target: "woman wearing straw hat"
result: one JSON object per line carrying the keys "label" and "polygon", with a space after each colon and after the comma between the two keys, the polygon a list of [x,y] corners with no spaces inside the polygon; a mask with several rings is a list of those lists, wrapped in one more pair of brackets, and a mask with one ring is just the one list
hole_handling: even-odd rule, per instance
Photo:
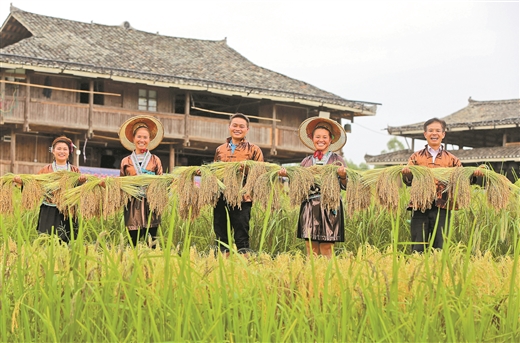
{"label": "woman wearing straw hat", "polygon": [[[160,159],[149,151],[159,145],[162,140],[164,133],[162,125],[155,117],[143,115],[131,118],[123,123],[119,131],[119,135],[122,145],[133,153],[121,160],[120,176],[131,176],[147,174],[160,175],[163,173],[162,165]],[[142,198],[131,198],[130,203],[125,208],[124,213],[125,225],[128,229],[132,245],[135,247],[140,238],[145,238],[149,234],[153,241],[156,237],[158,227],[160,223],[160,217],[154,213],[150,213],[149,205],[144,193]],[[152,243],[152,247],[156,246]]]}
{"label": "woman wearing straw hat", "polygon": [[[73,238],[72,235],[71,221],[62,213],[58,209],[56,204],[49,198],[45,198],[40,207],[37,230],[41,234],[50,234],[55,233],[63,242],[67,243]],[[39,170],[38,174],[45,174],[62,171],[67,171],[80,173],[79,168],[70,164],[69,159],[70,154],[74,152],[75,146],[70,138],[64,136],[59,136],[52,143],[50,150],[53,156],[53,162],[45,166]],[[85,182],[86,176],[81,174],[77,180],[81,183]],[[23,182],[20,176],[16,176],[13,180],[21,185]],[[74,219],[72,224],[75,224]]]}
{"label": "woman wearing straw hat", "polygon": [[[297,237],[306,240],[307,254],[322,255],[331,259],[334,242],[344,242],[344,220],[343,207],[341,203],[338,211],[327,210],[321,206],[321,196],[319,188],[316,184],[311,190],[308,198],[301,205],[297,233]],[[345,162],[342,157],[334,152],[341,149],[346,144],[346,133],[339,123],[326,117],[310,117],[302,123],[299,128],[300,140],[308,147],[314,150],[313,154],[303,159],[300,165],[304,167],[310,167],[316,165],[337,164],[341,165],[337,171],[340,187],[345,190],[346,178]],[[279,172],[280,176],[287,176],[286,170],[282,168]]]}

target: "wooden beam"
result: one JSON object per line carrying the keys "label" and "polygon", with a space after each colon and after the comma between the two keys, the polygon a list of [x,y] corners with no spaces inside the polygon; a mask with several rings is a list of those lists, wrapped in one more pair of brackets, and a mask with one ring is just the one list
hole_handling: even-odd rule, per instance
{"label": "wooden beam", "polygon": [[[80,93],[91,93],[90,91],[73,89],[57,87],[48,86],[35,84],[31,84],[31,87],[48,89],[64,91]],[[20,85],[26,85],[26,83],[22,82],[17,82],[4,80],[0,80],[0,83],[4,83]],[[97,92],[92,91],[93,94],[100,94],[110,96],[121,96],[121,94],[102,92]]]}
{"label": "wooden beam", "polygon": [[[218,111],[203,109],[198,107],[192,106],[190,107],[193,109],[195,109],[201,111],[210,113],[219,114],[230,116],[231,116],[237,113],[223,112]],[[274,118],[275,119],[262,117],[249,115],[247,114],[243,114],[245,115],[249,118],[253,118],[261,120],[274,121],[281,121],[281,120]]]}

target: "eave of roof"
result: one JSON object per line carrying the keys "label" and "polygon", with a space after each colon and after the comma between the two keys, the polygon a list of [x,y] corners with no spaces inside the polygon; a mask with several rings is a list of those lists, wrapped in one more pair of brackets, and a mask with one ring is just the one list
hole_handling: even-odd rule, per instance
{"label": "eave of roof", "polygon": [[[520,146],[508,146],[504,147],[481,148],[471,149],[450,150],[450,152],[460,159],[463,163],[484,162],[500,162],[509,161],[520,162]],[[399,151],[374,156],[370,155],[365,155],[365,160],[367,164],[378,165],[391,165],[406,164],[412,152],[411,150],[401,150]]]}
{"label": "eave of roof", "polygon": [[[468,106],[450,115],[440,118],[446,121],[447,127],[447,131],[451,132],[471,130],[483,130],[520,127],[520,99],[497,100],[487,101],[477,101],[470,98]],[[410,136],[422,135],[424,121],[418,123],[407,125],[393,127],[388,125],[387,129],[388,133],[393,135]]]}

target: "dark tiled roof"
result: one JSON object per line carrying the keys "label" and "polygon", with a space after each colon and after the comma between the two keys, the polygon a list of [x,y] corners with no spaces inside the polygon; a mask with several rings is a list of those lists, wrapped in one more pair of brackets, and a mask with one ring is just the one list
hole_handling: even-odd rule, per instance
{"label": "dark tiled roof", "polygon": [[[516,146],[498,147],[454,150],[449,150],[463,162],[471,162],[510,161],[515,161],[520,162],[520,145]],[[403,150],[379,155],[376,156],[365,155],[365,160],[367,164],[382,165],[391,165],[406,164],[412,152],[411,150]]]}
{"label": "dark tiled roof", "polygon": [[[447,132],[451,131],[468,129],[491,128],[501,126],[520,126],[520,99],[484,101],[477,101],[470,98],[468,106],[452,114],[442,118],[447,124]],[[407,136],[406,135],[423,131],[423,122],[408,125],[393,127],[389,126],[387,129],[390,134]]]}
{"label": "dark tiled roof", "polygon": [[[60,19],[26,12],[12,7],[10,15],[2,27],[1,38],[6,42],[0,50],[0,62],[28,66],[61,69],[71,72],[99,73],[105,75],[143,80],[188,87],[197,87],[227,93],[243,93],[287,101],[322,103],[326,106],[337,106],[339,110],[352,110],[358,113],[375,114],[376,108],[375,104],[347,100],[309,84],[257,66],[228,46],[225,40],[217,41],[190,39],[165,36],[141,31],[122,26],[111,26]],[[7,38],[8,29],[18,30],[19,39]]]}

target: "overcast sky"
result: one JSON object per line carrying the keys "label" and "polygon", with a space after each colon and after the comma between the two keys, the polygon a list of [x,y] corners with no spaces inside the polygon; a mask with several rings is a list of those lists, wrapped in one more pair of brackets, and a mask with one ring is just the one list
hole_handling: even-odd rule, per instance
{"label": "overcast sky", "polygon": [[385,149],[390,137],[384,128],[424,121],[434,116],[444,117],[466,106],[470,97],[475,100],[494,100],[520,98],[519,1],[391,1],[263,0],[259,1],[239,0],[232,1],[160,0],[73,0],[60,1],[44,0],[0,0],[0,21],[7,19],[10,4],[23,10],[39,14],[85,22],[93,22],[106,25],[118,25],[127,20],[136,29],[171,36],[200,39],[219,40],[226,38],[229,46],[257,65],[306,82],[347,99],[381,103],[374,117],[356,118],[344,149],[345,157],[358,164],[364,161],[364,154],[376,155]]}

